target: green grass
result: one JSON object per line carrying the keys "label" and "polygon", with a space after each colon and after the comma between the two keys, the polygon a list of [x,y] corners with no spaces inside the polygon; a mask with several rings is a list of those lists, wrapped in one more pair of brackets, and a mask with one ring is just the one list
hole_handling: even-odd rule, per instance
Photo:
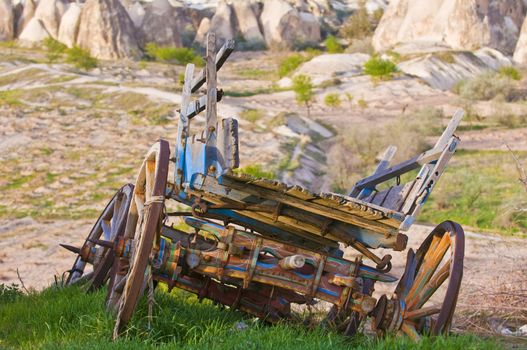
{"label": "green grass", "polygon": [[[448,338],[427,338],[417,345],[404,338],[373,339],[363,336],[346,338],[333,332],[319,329],[308,330],[302,326],[284,324],[269,326],[249,318],[238,312],[221,309],[207,301],[200,303],[194,295],[179,291],[171,293],[156,292],[153,321],[149,329],[145,301],[141,301],[130,325],[129,331],[118,341],[112,342],[113,317],[104,310],[105,290],[86,295],[79,288],[50,288],[40,293],[21,295],[14,289],[6,289],[0,286],[0,318],[0,348],[33,349],[137,349],[280,349],[454,349],[467,350],[499,348],[495,342],[482,340],[472,336],[452,336]],[[238,322],[244,322],[249,327],[241,331],[234,328]]]}
{"label": "green grass", "polygon": [[[435,224],[448,220],[454,220],[463,225],[485,230],[499,231],[507,233],[527,232],[527,214],[517,209],[527,207],[527,195],[518,180],[518,176],[513,159],[509,152],[493,151],[458,151],[453,158],[425,206],[423,212],[417,219]],[[521,159],[526,159],[526,153],[517,153]]]}

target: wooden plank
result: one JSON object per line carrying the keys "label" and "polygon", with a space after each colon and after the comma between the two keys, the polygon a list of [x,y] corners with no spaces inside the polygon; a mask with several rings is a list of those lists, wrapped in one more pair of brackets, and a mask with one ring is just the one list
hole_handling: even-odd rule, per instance
{"label": "wooden plank", "polygon": [[[176,163],[175,176],[175,186],[181,187],[183,180],[183,176],[185,165],[185,153],[187,141],[189,134],[189,120],[185,114],[180,112],[180,117],[178,125],[176,144],[175,165]],[[187,111],[191,95],[191,84],[194,71],[194,65],[189,63],[186,67],[184,84],[182,94],[181,111]]]}
{"label": "wooden plank", "polygon": [[386,225],[369,220],[338,210],[333,210],[317,203],[307,202],[294,197],[289,196],[284,193],[279,192],[260,187],[253,186],[234,181],[228,176],[222,176],[221,184],[225,186],[235,188],[247,193],[263,198],[275,200],[291,206],[329,218],[351,224],[368,229],[375,232],[390,234],[394,233],[393,228],[386,226]]}
{"label": "wooden plank", "polygon": [[[194,101],[190,102],[186,112],[185,114],[186,116],[189,120],[193,118],[200,113],[206,109],[206,107],[207,95],[203,95]],[[222,90],[218,90],[217,97],[217,102],[220,102],[223,96],[223,92]]]}
{"label": "wooden plank", "polygon": [[297,185],[296,185],[287,189],[285,193],[291,196],[304,200],[310,200],[316,198],[316,195],[310,191]]}
{"label": "wooden plank", "polygon": [[206,70],[207,93],[206,112],[206,137],[205,168],[207,172],[211,170],[214,165],[213,163],[215,160],[208,154],[207,150],[212,150],[216,147],[217,135],[217,131],[216,129],[218,125],[217,116],[217,74],[215,62],[215,55],[216,37],[213,32],[209,32],[207,36]]}
{"label": "wooden plank", "polygon": [[448,125],[437,142],[434,148],[441,149],[443,149],[454,135],[454,133],[461,121],[464,115],[464,111],[460,109],[455,112]]}
{"label": "wooden plank", "polygon": [[[385,151],[382,157],[373,174],[377,174],[387,169],[397,150],[396,146],[390,145]],[[372,190],[374,190],[375,186],[372,188],[363,188],[357,196],[357,198],[361,199],[371,193]],[[354,193],[354,189],[353,188],[350,193]],[[366,201],[370,202],[370,200]]]}
{"label": "wooden plank", "polygon": [[239,167],[239,155],[238,132],[238,121],[233,118],[227,118],[221,120],[218,125],[217,140],[218,157],[222,167],[222,172],[228,171]]}
{"label": "wooden plank", "polygon": [[[216,71],[219,71],[225,62],[233,51],[235,46],[235,40],[227,40],[215,57],[215,63]],[[206,69],[203,69],[195,79],[193,80],[191,90],[192,93],[196,92],[206,81]]]}

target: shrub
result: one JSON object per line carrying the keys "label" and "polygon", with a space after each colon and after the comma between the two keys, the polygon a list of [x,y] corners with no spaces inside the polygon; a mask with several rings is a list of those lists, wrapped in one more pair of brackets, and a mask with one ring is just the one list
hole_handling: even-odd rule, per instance
{"label": "shrub", "polygon": [[65,53],[67,49],[67,46],[54,39],[51,37],[46,37],[48,38],[44,39],[43,44],[47,51],[47,58],[49,63],[53,63]]}
{"label": "shrub", "polygon": [[275,178],[275,174],[271,171],[267,171],[263,170],[263,168],[261,164],[253,164],[246,166],[236,170],[238,172],[250,175],[256,178],[274,179]]}
{"label": "shrub", "polygon": [[510,79],[519,81],[522,77],[521,74],[515,67],[511,66],[504,66],[499,69],[499,71],[498,71],[501,76],[510,78]]}
{"label": "shrub", "polygon": [[177,64],[185,64],[192,63],[198,66],[203,66],[204,62],[202,58],[196,55],[193,49],[189,48],[165,47],[161,47],[154,43],[148,43],[145,47],[146,54],[149,59],[161,62]]}
{"label": "shrub", "polygon": [[339,53],[343,52],[343,48],[341,44],[340,44],[335,36],[329,35],[324,42],[326,48],[329,53]]}
{"label": "shrub", "polygon": [[90,55],[88,51],[76,46],[67,50],[67,55],[66,62],[73,65],[77,68],[87,70],[97,67],[98,63],[98,60]]}
{"label": "shrub", "polygon": [[240,113],[240,117],[252,123],[254,123],[261,119],[263,117],[263,113],[261,110],[255,109],[248,109],[250,110],[246,110]]}
{"label": "shrub", "polygon": [[364,109],[368,107],[368,103],[363,99],[359,99],[357,102],[358,106],[362,109]]}
{"label": "shrub", "polygon": [[294,54],[287,57],[280,62],[279,67],[279,74],[280,78],[284,77],[288,75],[295,70],[303,63],[307,60],[306,59],[305,57],[299,54]]}
{"label": "shrub", "polygon": [[498,73],[489,71],[481,74],[472,78],[460,81],[454,86],[453,91],[465,99],[474,100],[490,100],[500,96],[505,100],[510,102],[516,98],[516,91],[513,83],[511,79],[504,77]]}
{"label": "shrub", "polygon": [[338,93],[327,93],[329,94],[325,95],[324,100],[325,105],[332,108],[338,107],[341,105],[341,101],[340,97]]}
{"label": "shrub", "polygon": [[377,56],[374,56],[368,60],[364,65],[364,73],[374,78],[382,80],[389,80],[393,78],[393,74],[398,71],[397,67],[394,63],[387,59],[383,59]]}
{"label": "shrub", "polygon": [[307,114],[310,118],[310,108],[311,102],[313,98],[313,87],[312,82],[310,77],[305,75],[298,75],[293,78],[293,90],[296,95],[296,99],[299,104],[304,104],[307,109]]}
{"label": "shrub", "polygon": [[373,12],[372,17],[373,20],[375,24],[375,26],[377,26],[381,20],[384,14],[384,10],[381,8],[379,8]]}
{"label": "shrub", "polygon": [[373,27],[371,22],[366,8],[363,2],[357,11],[346,20],[343,26],[340,31],[341,36],[350,40],[357,39],[361,39],[371,35],[373,31]]}

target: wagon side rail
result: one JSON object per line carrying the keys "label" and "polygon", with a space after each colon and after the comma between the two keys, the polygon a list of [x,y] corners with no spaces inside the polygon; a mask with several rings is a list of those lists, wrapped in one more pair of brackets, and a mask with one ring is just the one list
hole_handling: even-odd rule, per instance
{"label": "wagon side rail", "polygon": [[[454,153],[460,141],[454,134],[464,114],[463,110],[458,110],[451,119],[448,125],[432,149],[422,153],[417,156],[390,167],[390,162],[397,151],[395,146],[388,147],[373,174],[358,181],[351,191],[350,196],[374,204],[379,205],[386,209],[398,211],[405,215],[399,229],[403,231],[408,230],[423,207]],[[400,176],[421,167],[421,168],[415,179],[403,185],[399,184]],[[396,185],[382,191],[377,190],[377,186],[394,178],[398,180]]]}

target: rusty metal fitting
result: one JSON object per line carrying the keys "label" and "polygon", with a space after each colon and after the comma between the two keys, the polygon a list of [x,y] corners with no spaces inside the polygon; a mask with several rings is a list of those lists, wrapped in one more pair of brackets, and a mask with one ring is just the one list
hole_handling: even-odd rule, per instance
{"label": "rusty metal fitting", "polygon": [[282,259],[279,262],[280,267],[287,270],[292,269],[297,269],[302,268],[305,264],[306,260],[304,256],[300,255],[296,254],[298,255],[292,255]]}

